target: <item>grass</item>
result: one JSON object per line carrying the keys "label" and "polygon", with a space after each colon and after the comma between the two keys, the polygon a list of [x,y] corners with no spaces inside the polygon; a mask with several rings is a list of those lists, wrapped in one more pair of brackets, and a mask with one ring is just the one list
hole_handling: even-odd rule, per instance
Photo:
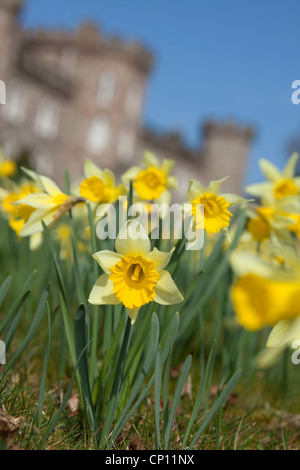
{"label": "grass", "polygon": [[[227,401],[222,413],[215,417],[197,443],[194,450],[299,450],[300,446],[300,408],[296,389],[288,394],[279,384],[276,390],[267,386],[261,373],[257,373],[252,382],[245,387],[242,382],[238,385]],[[67,406],[56,428],[48,440],[44,442],[46,425],[58,410],[67,385],[66,381],[49,384],[40,429],[35,426],[35,421],[39,391],[39,377],[37,364],[28,368],[25,359],[18,374],[14,373],[9,374],[1,392],[0,425],[0,449],[53,450],[85,450],[94,448],[92,436],[85,415],[78,407],[78,394],[75,388]],[[117,450],[156,450],[154,410],[154,392],[141,406],[120,435],[115,445]],[[169,450],[179,450],[187,425],[191,415],[194,392],[193,378],[191,376],[182,394],[169,445]],[[210,391],[210,400],[216,391],[216,386],[213,382]],[[172,378],[178,377],[178,369],[171,369]],[[163,407],[161,401],[161,413]]]}

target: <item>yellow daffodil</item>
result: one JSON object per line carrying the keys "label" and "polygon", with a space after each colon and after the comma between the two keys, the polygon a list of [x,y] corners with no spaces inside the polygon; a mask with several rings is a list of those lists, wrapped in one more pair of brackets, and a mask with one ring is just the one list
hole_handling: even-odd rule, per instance
{"label": "yellow daffodil", "polygon": [[25,206],[29,207],[33,210],[26,221],[19,234],[22,238],[43,231],[42,221],[47,225],[52,224],[64,214],[71,209],[78,203],[86,201],[85,199],[74,196],[70,196],[62,192],[54,182],[50,178],[36,174],[36,173],[30,170],[24,170],[34,181],[39,188],[40,192],[36,192],[25,196],[21,199],[16,201],[15,203],[19,208]]}
{"label": "yellow daffodil", "polygon": [[183,298],[169,273],[165,269],[172,255],[173,250],[167,253],[161,252],[155,248],[151,252],[151,245],[147,233],[139,222],[133,219],[127,222],[121,229],[115,243],[116,252],[104,250],[92,255],[99,264],[104,272],[97,280],[89,296],[89,302],[96,305],[115,304],[123,304],[126,308],[133,325],[141,307],[153,301],[163,305],[175,304],[181,302]]}
{"label": "yellow daffodil", "polygon": [[285,167],[282,171],[272,163],[264,159],[260,159],[259,164],[262,172],[266,178],[267,181],[246,186],[245,191],[249,194],[263,199],[267,197],[268,199],[272,198],[279,200],[288,196],[295,196],[299,195],[300,189],[300,177],[295,177],[295,168],[299,156],[297,153],[293,153],[289,159]]}
{"label": "yellow daffodil", "polygon": [[231,264],[236,275],[237,279],[233,285],[231,293],[233,306],[238,318],[239,323],[249,330],[257,330],[269,326],[275,326],[280,320],[293,320],[300,315],[300,260],[299,255],[292,246],[290,249],[283,249],[278,253],[276,249],[270,258],[248,253],[242,253],[236,252],[231,257]]}
{"label": "yellow daffodil", "polygon": [[[274,237],[287,240],[292,232],[296,232],[297,228],[296,223],[299,216],[300,208],[300,199],[289,196],[279,201],[269,201],[269,205],[263,206],[253,205],[247,209],[247,214],[249,218],[246,229],[250,232],[254,240],[260,242]],[[268,198],[264,202],[268,203]]]}
{"label": "yellow daffodil", "polygon": [[0,178],[9,178],[13,176],[17,171],[17,167],[16,163],[12,160],[8,159],[6,159],[2,153],[1,151],[0,153]]}
{"label": "yellow daffodil", "polygon": [[115,177],[112,171],[108,169],[102,170],[89,160],[85,160],[84,171],[86,178],[81,183],[79,189],[81,196],[91,202],[100,204],[105,203],[114,203],[120,196],[128,194],[124,185],[115,186]]}
{"label": "yellow daffodil", "polygon": [[214,234],[223,231],[228,237],[228,229],[232,215],[232,213],[228,209],[238,204],[246,202],[246,200],[235,194],[219,194],[220,185],[228,178],[224,178],[217,181],[213,181],[206,187],[196,180],[191,180],[186,197],[191,205],[191,210],[196,227],[203,227],[203,221],[204,223],[204,228],[208,234]]}
{"label": "yellow daffodil", "polygon": [[146,150],[143,155],[142,162],[142,166],[136,166],[132,167],[123,174],[122,181],[128,184],[131,180],[133,183],[133,187],[136,193],[141,200],[150,201],[154,200],[163,203],[169,204],[171,200],[171,196],[170,189],[178,189],[178,185],[176,177],[170,174],[175,162],[170,159],[164,159],[161,164],[157,157],[150,151]]}

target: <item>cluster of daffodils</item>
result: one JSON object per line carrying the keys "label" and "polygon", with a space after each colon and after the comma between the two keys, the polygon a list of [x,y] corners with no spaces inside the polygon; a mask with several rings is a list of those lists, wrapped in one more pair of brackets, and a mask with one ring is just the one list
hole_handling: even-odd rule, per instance
{"label": "cluster of daffodils", "polygon": [[271,163],[265,160],[260,160],[260,167],[267,181],[246,187],[246,192],[257,198],[258,202],[247,207],[248,219],[245,231],[236,250],[231,257],[231,263],[236,279],[231,290],[232,301],[239,323],[248,330],[253,331],[271,327],[271,331],[265,349],[258,358],[258,364],[262,367],[268,366],[276,360],[284,349],[300,338],[300,254],[299,250],[300,196],[300,178],[295,175],[295,169],[298,158],[298,154],[293,154],[282,171]]}
{"label": "cluster of daffodils", "polygon": [[[86,245],[90,245],[90,214],[92,213],[95,223],[101,216],[101,208],[108,204],[116,204],[122,196],[128,202],[130,193],[133,203],[142,203],[150,213],[152,204],[171,204],[172,190],[179,190],[177,179],[172,173],[175,161],[170,159],[159,160],[152,152],[145,150],[140,166],[130,167],[120,178],[119,184],[111,170],[99,168],[92,160],[85,160],[82,180],[69,191],[63,192],[54,181],[29,169],[22,168],[22,180],[18,183],[12,182],[11,178],[16,169],[14,162],[4,159],[0,160],[0,177],[3,176],[0,185],[0,205],[2,214],[8,219],[10,227],[14,230],[19,240],[26,237],[30,238],[30,248],[35,249],[39,246],[45,225],[53,232],[53,237],[61,243],[61,258],[67,259],[72,257],[71,243],[72,233],[66,217],[70,212],[82,230],[82,236],[78,243],[78,249],[84,251]],[[151,248],[148,232],[140,222],[133,219],[122,225],[115,241],[115,251],[101,250],[93,255],[103,271],[90,292],[89,303],[97,305],[123,303],[133,324],[142,306],[154,301],[162,305],[179,304],[183,297],[166,268],[172,256],[175,246],[170,251],[164,252]],[[199,181],[191,180],[186,197],[186,202],[190,209],[190,216],[194,227],[203,227],[208,235],[223,233],[228,236],[233,206],[247,202],[237,195],[221,193],[220,188],[226,177],[218,181],[213,181],[205,187]]]}

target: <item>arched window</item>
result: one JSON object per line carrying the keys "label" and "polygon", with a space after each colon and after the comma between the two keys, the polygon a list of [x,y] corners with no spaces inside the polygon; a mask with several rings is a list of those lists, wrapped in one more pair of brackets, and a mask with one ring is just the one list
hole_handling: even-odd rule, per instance
{"label": "arched window", "polygon": [[99,104],[105,107],[109,106],[113,102],[115,95],[117,78],[115,72],[111,69],[105,69],[101,74],[99,81],[98,92],[98,100]]}
{"label": "arched window", "polygon": [[76,48],[71,46],[67,46],[62,49],[60,61],[60,67],[62,71],[62,72],[73,73],[76,71],[78,59],[78,54]]}
{"label": "arched window", "polygon": [[56,137],[58,133],[59,123],[59,109],[58,104],[53,101],[52,99],[47,97],[42,99],[37,109],[34,125],[34,129],[36,134],[41,137],[47,139],[52,139]]}
{"label": "arched window", "polygon": [[13,124],[19,124],[25,120],[27,109],[27,102],[28,102],[24,87],[21,82],[17,79],[13,79],[7,84],[6,95],[6,105],[1,106],[2,116],[5,120]]}
{"label": "arched window", "polygon": [[46,147],[36,147],[33,152],[31,159],[30,158],[31,163],[35,169],[39,174],[45,175],[50,177],[53,176],[54,168],[53,163],[53,159],[49,151]]}
{"label": "arched window", "polygon": [[125,111],[128,117],[133,118],[138,118],[140,114],[142,109],[143,97],[143,91],[142,86],[138,84],[133,84],[135,85],[130,85],[127,91],[125,99]]}
{"label": "arched window", "polygon": [[135,136],[135,129],[131,126],[125,126],[121,131],[119,137],[117,148],[117,157],[118,161],[124,163],[128,163],[134,158],[135,144],[136,141]]}
{"label": "arched window", "polygon": [[110,129],[108,120],[106,116],[100,115],[94,118],[92,122],[89,130],[87,135],[86,146],[87,149],[90,153],[97,154],[103,151],[108,148],[110,137]]}

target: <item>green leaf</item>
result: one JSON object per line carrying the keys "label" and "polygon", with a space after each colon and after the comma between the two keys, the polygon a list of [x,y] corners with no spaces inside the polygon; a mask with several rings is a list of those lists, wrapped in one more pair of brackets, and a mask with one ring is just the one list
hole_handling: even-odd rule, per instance
{"label": "green leaf", "polygon": [[[87,413],[91,427],[95,433],[98,428],[95,412],[92,400],[92,396],[90,388],[89,376],[88,361],[88,351],[87,347],[88,343],[88,310],[86,310],[85,306],[81,305],[76,312],[74,328],[74,332],[76,356],[78,365],[78,369],[80,377],[83,395],[87,409]],[[84,352],[81,356],[81,354],[84,350]],[[79,361],[79,356],[81,358]]]}
{"label": "green leaf", "polygon": [[157,351],[155,365],[155,395],[154,393],[155,399],[155,420],[156,442],[156,450],[160,450],[161,446],[160,441],[160,402],[161,394],[162,372],[162,365],[161,348],[159,347]]}
{"label": "green leaf", "polygon": [[216,414],[227,399],[233,390],[240,378],[241,370],[236,371],[215,401],[213,405],[205,417],[198,431],[189,445],[188,450],[194,449],[193,448],[214,416]]}
{"label": "green leaf", "polygon": [[40,429],[42,413],[44,403],[45,391],[47,371],[48,365],[50,348],[51,328],[50,312],[49,308],[49,304],[47,302],[47,309],[48,327],[48,331],[47,340],[44,359],[43,368],[41,378],[40,387],[40,391],[38,400],[38,404],[36,418],[36,426]]}
{"label": "green leaf", "polygon": [[10,368],[19,357],[26,348],[32,339],[39,325],[43,313],[45,308],[48,296],[48,289],[42,295],[30,327],[26,336],[22,343],[17,350],[13,355],[6,365],[2,377],[4,377]]}
{"label": "green leaf", "polygon": [[190,368],[192,359],[190,355],[189,355],[186,360],[184,364],[183,368],[178,379],[177,386],[175,392],[173,401],[169,416],[168,423],[166,427],[165,436],[165,450],[168,450],[170,436],[172,428],[174,422],[180,399],[182,391],[188,375]]}

